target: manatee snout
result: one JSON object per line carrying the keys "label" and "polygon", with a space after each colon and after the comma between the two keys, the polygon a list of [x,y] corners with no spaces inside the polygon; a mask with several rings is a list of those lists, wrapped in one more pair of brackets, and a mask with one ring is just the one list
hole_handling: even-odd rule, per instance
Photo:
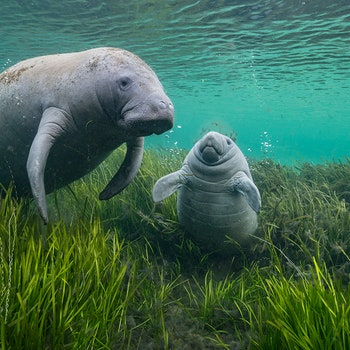
{"label": "manatee snout", "polygon": [[164,99],[157,100],[155,103],[155,115],[159,115],[158,116],[154,121],[149,121],[153,125],[151,129],[153,129],[155,134],[160,134],[172,128],[173,127],[174,119],[174,107],[172,103],[168,98],[166,99],[162,98]]}
{"label": "manatee snout", "polygon": [[208,164],[213,164],[220,160],[221,157],[227,150],[226,136],[219,134],[215,132],[210,132],[200,140],[198,145],[199,155],[202,159],[202,160]]}
{"label": "manatee snout", "polygon": [[148,104],[155,114],[159,114],[159,116],[163,116],[161,115],[164,114],[164,116],[169,117],[173,120],[174,108],[174,107],[171,100],[165,95],[153,94],[152,94],[146,99],[145,103],[146,105]]}
{"label": "manatee snout", "polygon": [[172,128],[174,121],[174,107],[172,102],[166,95],[162,96],[151,94],[146,100],[128,109],[124,116],[124,120],[128,127],[138,131],[140,135],[145,136],[150,135],[154,133],[158,135]]}

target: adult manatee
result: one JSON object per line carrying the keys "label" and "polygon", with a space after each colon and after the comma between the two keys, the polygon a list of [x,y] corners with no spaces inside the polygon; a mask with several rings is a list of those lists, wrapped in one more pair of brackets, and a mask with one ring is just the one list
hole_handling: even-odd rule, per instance
{"label": "adult manatee", "polygon": [[226,242],[228,237],[241,244],[249,243],[249,235],[254,233],[257,228],[257,217],[261,204],[260,194],[252,179],[248,164],[244,156],[232,139],[216,132],[210,132],[196,143],[185,159],[181,169],[159,179],[154,186],[152,194],[154,201],[159,202],[178,190],[177,205],[178,219],[188,233],[197,241],[201,243],[211,250],[229,251],[230,247]]}
{"label": "adult manatee", "polygon": [[127,152],[124,161],[119,170],[100,195],[100,199],[108,199],[123,190],[136,175],[141,163],[143,152],[143,137],[154,133],[161,134],[172,127],[174,110],[172,105],[156,75],[148,65],[135,55],[125,50],[105,47],[80,52],[45,56],[25,60],[5,70],[0,76],[0,182],[5,188],[13,182],[17,195],[26,196],[32,192],[41,216],[46,224],[48,220],[45,194],[66,185],[88,173],[104,160],[111,152],[123,143],[127,143]]}

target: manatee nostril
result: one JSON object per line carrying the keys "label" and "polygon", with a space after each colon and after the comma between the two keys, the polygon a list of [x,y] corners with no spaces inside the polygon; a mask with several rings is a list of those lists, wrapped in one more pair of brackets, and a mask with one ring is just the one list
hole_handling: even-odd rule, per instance
{"label": "manatee nostril", "polygon": [[166,103],[165,102],[161,100],[159,103],[159,108],[164,109],[166,108]]}
{"label": "manatee nostril", "polygon": [[174,108],[172,103],[170,102],[166,102],[162,100],[159,103],[159,108],[162,109],[169,109],[173,110],[173,108]]}

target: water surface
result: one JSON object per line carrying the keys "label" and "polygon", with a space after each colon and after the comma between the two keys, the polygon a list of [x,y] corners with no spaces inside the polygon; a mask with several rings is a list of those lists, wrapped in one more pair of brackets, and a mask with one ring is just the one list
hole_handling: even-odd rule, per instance
{"label": "water surface", "polygon": [[134,52],[147,62],[157,73],[176,107],[176,121],[173,130],[162,135],[149,137],[146,142],[148,147],[189,148],[206,131],[212,129],[237,137],[237,143],[247,156],[257,158],[272,158],[283,163],[293,163],[303,161],[321,162],[343,159],[350,156],[350,0],[328,0],[200,1],[162,1],[70,0],[66,1],[48,0],[3,0],[1,5],[0,24],[2,38],[0,44],[0,66],[1,70],[23,59],[39,55],[80,50],[101,46],[121,47]]}

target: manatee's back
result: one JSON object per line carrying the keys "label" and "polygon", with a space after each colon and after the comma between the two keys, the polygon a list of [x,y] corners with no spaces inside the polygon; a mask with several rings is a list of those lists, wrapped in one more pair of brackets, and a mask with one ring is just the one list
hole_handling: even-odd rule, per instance
{"label": "manatee's back", "polygon": [[[90,79],[99,60],[103,60],[104,56],[111,56],[123,50],[108,48],[99,48],[81,52],[51,55],[32,58],[22,61],[0,73],[0,182],[5,188],[12,182],[16,183],[17,192],[21,195],[30,194],[30,190],[26,168],[26,163],[31,145],[37,132],[43,111],[47,108],[54,107],[74,113],[77,104],[79,108],[84,108],[91,113],[95,112],[91,106],[97,99],[94,89],[93,79]],[[73,97],[81,103],[72,103]],[[88,84],[92,85],[90,89],[86,88]]]}
{"label": "manatee's back", "polygon": [[[26,162],[31,144],[37,131],[41,118],[44,106],[43,99],[48,97],[50,93],[54,94],[55,90],[51,81],[57,72],[58,68],[64,66],[64,61],[68,58],[67,54],[60,55],[44,56],[30,59],[20,62],[4,71],[0,75],[0,183],[6,188],[11,182],[15,182],[17,191],[21,195],[31,193],[27,177],[26,168]],[[60,80],[59,75],[56,75],[58,80]]]}

